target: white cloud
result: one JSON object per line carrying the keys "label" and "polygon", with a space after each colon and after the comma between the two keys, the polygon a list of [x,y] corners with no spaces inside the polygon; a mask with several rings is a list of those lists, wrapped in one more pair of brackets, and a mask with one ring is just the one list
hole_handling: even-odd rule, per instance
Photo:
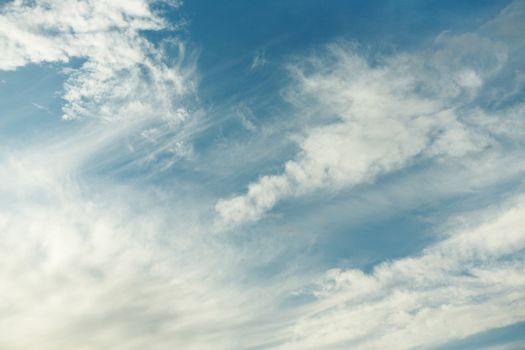
{"label": "white cloud", "polygon": [[[208,212],[217,198],[208,198],[203,192],[189,191],[194,198],[166,187],[155,190],[137,180],[135,189],[99,177],[88,179],[82,168],[135,131],[146,144],[172,139],[159,148],[189,155],[192,149],[159,125],[142,120],[159,117],[177,124],[189,114],[178,102],[191,87],[191,80],[178,64],[164,61],[161,50],[142,37],[141,30],[162,28],[167,25],[142,1],[15,1],[3,7],[0,18],[1,69],[12,69],[32,63],[65,62],[77,57],[86,61],[69,71],[65,87],[65,114],[73,118],[90,116],[110,120],[132,117],[125,123],[79,123],[80,127],[43,132],[39,140],[29,140],[15,150],[2,149],[0,167],[0,349],[208,349],[282,348],[286,349],[353,348],[405,348],[437,344],[525,319],[524,260],[520,255],[525,247],[525,200],[521,196],[495,212],[488,210],[463,221],[468,224],[417,255],[378,265],[370,274],[357,269],[329,271],[319,280],[308,273],[289,275],[284,271],[263,281],[253,277],[266,264],[276,262],[280,243],[263,237],[237,244],[226,235],[216,235]],[[394,56],[374,64],[346,46],[332,45],[329,54],[297,65],[296,84],[289,93],[290,101],[311,118],[297,140],[301,150],[280,175],[263,177],[249,187],[248,194],[217,203],[217,210],[231,223],[259,217],[280,200],[318,189],[349,187],[371,181],[376,177],[403,167],[422,158],[442,159],[467,157],[490,145],[495,146],[487,160],[498,157],[497,137],[520,143],[523,135],[523,105],[516,105],[492,114],[472,105],[486,81],[498,72],[505,59],[499,44],[477,38],[477,47],[465,48],[471,37],[452,37],[446,34],[438,40],[443,47],[431,54]],[[467,179],[472,188],[481,188],[487,178],[501,178],[495,166],[470,162],[464,166],[477,166],[474,179]],[[496,164],[513,169],[512,176],[524,171],[516,151]],[[238,116],[247,130],[256,131],[249,109],[241,109]],[[483,51],[486,60],[469,61],[462,50]],[[137,158],[155,156],[156,148],[142,147]],[[287,304],[297,293],[311,301]],[[111,154],[107,162],[126,155]],[[311,281],[317,281],[313,294]]]}
{"label": "white cloud", "polygon": [[[287,95],[300,114],[314,118],[297,138],[300,151],[296,158],[285,163],[283,174],[266,176],[249,185],[246,194],[219,201],[215,208],[226,223],[238,223],[256,220],[283,198],[298,196],[319,189],[349,187],[374,181],[378,176],[403,168],[420,159],[433,158],[461,157],[476,153],[493,144],[488,132],[473,127],[462,120],[472,111],[466,107],[473,101],[484,80],[489,78],[500,70],[506,59],[504,51],[493,51],[501,45],[473,35],[456,37],[442,35],[438,40],[440,48],[432,52],[383,58],[377,63],[371,65],[354,44],[342,43],[329,45],[325,55],[312,57],[292,67],[296,82]],[[476,41],[476,47],[465,47],[463,41]],[[475,53],[479,57],[471,63],[468,57]]]}
{"label": "white cloud", "polygon": [[514,1],[494,18],[481,26],[476,31],[457,34],[442,32],[427,49],[385,56],[366,56],[356,43],[340,42],[328,45],[323,52],[297,61],[289,67],[294,79],[286,94],[294,110],[294,115],[303,120],[302,129],[292,138],[300,148],[297,155],[285,163],[281,173],[263,176],[249,184],[246,192],[217,202],[216,209],[221,221],[228,225],[258,220],[281,200],[299,197],[317,190],[337,191],[373,182],[383,175],[407,168],[422,161],[446,161],[453,158],[467,159],[481,154],[489,147],[504,152],[509,142],[518,144],[524,127],[521,99],[523,88],[523,46],[519,40],[525,8],[521,2]]}
{"label": "white cloud", "polygon": [[250,68],[251,70],[255,70],[260,68],[267,64],[268,62],[266,58],[266,54],[264,50],[260,50],[254,55]]}
{"label": "white cloud", "polygon": [[163,118],[177,124],[184,119],[179,102],[182,97],[194,88],[190,77],[191,69],[184,70],[181,65],[185,52],[183,43],[172,40],[169,45],[178,47],[179,60],[170,62],[165,59],[162,45],[156,46],[147,40],[141,32],[148,30],[160,30],[171,26],[151,10],[149,0],[74,1],[32,1],[16,0],[0,7],[0,70],[11,70],[33,63],[56,62],[66,63],[75,58],[82,60],[78,67],[66,70],[68,76],[64,88],[64,118],[69,119],[93,117],[109,120],[138,117],[152,117]]}
{"label": "white cloud", "polygon": [[[187,349],[206,349],[212,344],[215,349],[274,348],[295,349],[342,348],[384,348],[385,344],[398,349],[435,344],[523,320],[524,262],[519,253],[525,246],[525,199],[520,196],[498,209],[493,208],[462,219],[462,227],[449,232],[445,240],[428,248],[419,255],[379,265],[369,274],[356,270],[329,270],[311,294],[312,275],[287,275],[247,284],[244,277],[252,274],[262,261],[274,261],[278,246],[260,241],[251,246],[233,244],[223,235],[214,235],[206,217],[206,206],[201,208],[203,197],[194,203],[176,193],[160,195],[141,188],[140,193],[111,183],[102,183],[98,192],[92,185],[87,194],[82,181],[75,181],[79,158],[87,157],[106,139],[69,135],[69,140],[43,148],[41,144],[4,155],[0,163],[0,285],[0,325],[4,331],[0,340],[0,348],[19,349],[119,348],[125,350],[148,348],[166,349],[175,346]],[[282,306],[296,292],[315,297],[314,301],[291,307]]]}
{"label": "white cloud", "polygon": [[512,200],[501,209],[490,212],[486,211],[465,219],[464,229],[451,233],[449,238],[424,250],[420,256],[404,258],[376,266],[369,275],[359,270],[345,270],[336,269],[328,271],[316,290],[318,301],[307,306],[293,328],[290,341],[279,347],[283,349],[316,349],[320,348],[341,349],[350,347],[354,349],[396,349],[425,348],[522,321],[525,317],[525,279],[522,272],[525,267],[525,261],[519,255],[525,247],[525,198],[521,196]]}
{"label": "white cloud", "polygon": [[257,131],[257,127],[254,123],[253,121],[254,117],[254,113],[253,112],[249,107],[242,105],[235,109],[235,113],[240,120],[241,123],[243,127],[247,130],[251,132],[253,132]]}
{"label": "white cloud", "polygon": [[[273,251],[246,252],[213,235],[203,212],[205,198],[201,195],[197,201],[177,193],[159,192],[140,186],[140,191],[127,186],[106,181],[97,184],[89,183],[78,177],[78,166],[104,143],[105,138],[69,136],[56,143],[26,146],[23,150],[3,152],[0,162],[0,281],[0,326],[3,330],[0,340],[0,348],[17,349],[89,349],[116,348],[120,349],[167,348],[201,349],[211,346],[218,349],[246,348],[252,344],[262,342],[261,333],[269,332],[265,318],[276,309],[275,297],[290,287],[286,284],[249,287],[241,282],[246,268]],[[274,320],[276,329],[280,324],[277,316]]]}
{"label": "white cloud", "polygon": [[525,46],[522,39],[525,34],[525,29],[522,24],[525,13],[525,4],[521,1],[517,0],[513,1],[501,11],[501,13],[492,20],[483,25],[481,28],[485,35],[492,36],[506,41],[512,43],[512,49],[523,49]]}

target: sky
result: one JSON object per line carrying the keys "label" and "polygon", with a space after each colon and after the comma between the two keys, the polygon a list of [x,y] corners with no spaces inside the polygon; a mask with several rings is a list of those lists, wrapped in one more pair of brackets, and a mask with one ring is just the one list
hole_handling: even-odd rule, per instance
{"label": "sky", "polygon": [[0,350],[276,349],[462,349],[517,350],[525,346],[525,0],[386,0],[380,1],[344,0],[0,0]]}

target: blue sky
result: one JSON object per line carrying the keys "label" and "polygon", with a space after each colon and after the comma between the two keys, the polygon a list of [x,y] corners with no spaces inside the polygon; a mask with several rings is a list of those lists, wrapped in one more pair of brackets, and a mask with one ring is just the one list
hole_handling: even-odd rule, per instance
{"label": "blue sky", "polygon": [[284,0],[280,1],[130,0],[0,0],[0,273],[0,349],[316,349],[523,349],[525,314],[525,102],[525,3],[521,1],[354,1]]}

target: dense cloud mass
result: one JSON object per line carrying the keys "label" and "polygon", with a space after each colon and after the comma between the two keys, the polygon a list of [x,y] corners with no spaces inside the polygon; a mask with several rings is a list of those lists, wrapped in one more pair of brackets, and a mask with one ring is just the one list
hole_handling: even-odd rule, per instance
{"label": "dense cloud mass", "polygon": [[[396,53],[370,52],[359,42],[333,39],[313,52],[289,55],[281,63],[288,75],[280,84],[281,111],[287,118],[259,119],[251,101],[264,100],[263,88],[243,91],[241,104],[221,95],[221,102],[237,113],[235,117],[217,116],[210,97],[200,99],[199,66],[185,53],[189,44],[178,35],[185,22],[176,23],[166,13],[184,10],[184,4],[174,1],[118,0],[33,1],[17,0],[0,5],[0,71],[12,80],[31,67],[45,67],[61,78],[59,111],[39,107],[31,118],[23,108],[6,110],[0,119],[0,188],[0,349],[20,350],[101,349],[428,349],[455,348],[457,342],[525,322],[525,191],[525,103],[525,43],[525,2],[516,0],[468,32],[445,31],[424,44]],[[427,226],[432,239],[417,247],[401,225],[390,230],[396,239],[383,243],[380,231],[366,230],[395,212]],[[412,246],[398,255],[370,251],[370,264],[357,264],[353,256],[329,257],[358,236],[356,230],[364,230],[370,243],[357,242],[357,249],[365,251],[372,244]],[[276,66],[270,47],[257,49],[246,64],[245,73],[257,77]],[[518,349],[524,345],[522,338],[482,345],[484,349]],[[2,89],[13,82],[1,79],[0,99],[7,99]],[[272,150],[284,150],[261,166]],[[234,117],[243,128],[232,127]],[[53,122],[42,123],[52,114]]]}
{"label": "dense cloud mass", "polygon": [[[139,117],[162,117],[178,122],[184,119],[187,113],[182,107],[173,103],[193,88],[191,81],[181,69],[179,62],[169,62],[163,52],[166,45],[175,46],[180,53],[178,60],[182,60],[184,55],[184,44],[174,41],[155,45],[143,36],[141,32],[168,29],[173,26],[152,11],[147,0],[119,1],[17,1],[4,5],[0,19],[0,49],[3,53],[0,62],[0,69],[11,70],[30,64],[49,62],[68,62],[74,59],[79,59],[78,68],[66,70],[67,79],[65,83],[63,98],[65,102],[63,109],[65,119],[88,117],[111,119]],[[178,6],[174,1],[170,6]]]}

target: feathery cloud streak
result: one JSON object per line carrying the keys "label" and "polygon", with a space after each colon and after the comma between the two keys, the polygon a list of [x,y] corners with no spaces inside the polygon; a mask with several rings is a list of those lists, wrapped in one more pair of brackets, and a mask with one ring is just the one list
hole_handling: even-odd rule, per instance
{"label": "feathery cloud streak", "polygon": [[[469,33],[455,36],[444,34],[437,38],[435,48],[426,52],[380,57],[373,62],[361,53],[357,45],[350,43],[329,44],[324,54],[311,57],[290,67],[296,82],[288,92],[288,98],[298,111],[298,116],[309,116],[310,121],[296,138],[300,151],[294,160],[287,161],[282,174],[262,176],[259,180],[250,184],[246,193],[217,202],[216,209],[226,224],[235,224],[257,220],[282,199],[304,195],[318,189],[346,188],[372,182],[380,176],[406,167],[423,160],[465,157],[482,152],[487,148],[497,146],[491,130],[482,126],[492,118],[486,118],[477,103],[483,84],[497,77],[507,62],[507,48],[505,44],[476,34]],[[500,113],[513,113],[507,109]]]}
{"label": "feathery cloud streak", "polygon": [[287,349],[347,348],[360,349],[379,349],[393,346],[397,349],[426,348],[494,328],[498,328],[521,321],[525,318],[525,279],[522,272],[525,267],[525,261],[520,253],[525,247],[525,202],[523,196],[517,196],[497,209],[481,212],[464,219],[463,228],[455,232],[448,232],[449,238],[424,250],[419,256],[409,257],[377,265],[369,275],[359,270],[345,270],[335,269],[327,272],[315,291],[318,301],[306,311],[293,328],[293,340],[278,348]]}
{"label": "feathery cloud streak", "polygon": [[[152,10],[150,1],[142,0],[80,1],[34,1],[16,0],[0,7],[0,70],[12,70],[30,64],[52,62],[66,63],[74,59],[82,60],[64,71],[67,77],[64,88],[63,97],[65,103],[63,110],[65,119],[92,117],[108,120],[127,118],[162,118],[178,124],[188,113],[178,103],[185,94],[193,90],[193,83],[190,77],[192,69],[183,70],[181,65],[185,52],[183,42],[173,40],[155,45],[146,39],[143,32],[175,28]],[[163,52],[167,45],[177,48],[179,57],[167,60]],[[177,6],[177,2],[166,2],[173,6]]]}
{"label": "feathery cloud streak", "polygon": [[[107,1],[13,1],[0,8],[0,48],[6,52],[1,68],[12,71],[28,65],[54,62],[66,71],[64,115],[84,121],[62,123],[55,130],[41,130],[47,137],[25,140],[15,147],[1,149],[0,166],[0,348],[15,349],[207,349],[321,349],[428,348],[524,320],[525,198],[517,185],[504,201],[487,190],[488,184],[501,183],[510,188],[524,171],[524,106],[523,102],[522,45],[523,2],[516,2],[474,33],[440,35],[429,48],[387,56],[367,56],[356,44],[341,42],[329,44],[319,54],[294,60],[289,69],[294,80],[284,94],[300,124],[293,137],[300,151],[283,165],[283,170],[251,184],[247,193],[221,201],[224,190],[212,187],[226,183],[195,146],[195,159],[184,166],[199,168],[181,181],[178,167],[164,183],[146,170],[129,178],[97,173],[100,162],[118,169],[123,159],[138,163],[179,142],[174,132],[188,113],[184,98],[193,91],[194,72],[183,67],[184,44],[174,41],[178,53],[174,59],[166,41],[147,40],[152,31],[172,30],[174,25],[153,10],[150,1]],[[365,270],[351,263],[325,262],[309,249],[327,235],[326,228],[311,224],[308,232],[284,233],[295,224],[284,214],[273,227],[257,220],[283,200],[301,201],[309,193],[343,189],[352,197],[354,188],[382,181],[383,175],[397,172],[400,180],[373,189],[417,197],[425,196],[424,182],[432,182],[443,199],[460,190],[473,191],[492,207],[466,214],[472,207],[438,208],[428,230],[439,233],[432,245],[399,258],[383,258],[382,262]],[[257,138],[270,127],[248,103],[232,109],[246,134],[257,140],[252,149],[266,144]],[[224,155],[233,149],[227,145],[214,153],[216,164],[228,157],[237,163],[256,155],[239,146],[242,157]],[[319,204],[315,209],[324,220],[348,213]],[[272,64],[253,70],[252,75],[274,69],[279,59],[272,54]],[[403,241],[402,228],[393,228],[400,245],[413,243]],[[217,211],[230,226],[214,225]],[[452,212],[461,219],[440,220]],[[411,165],[421,165],[422,171],[411,172]],[[195,175],[205,167],[207,179]],[[248,220],[257,225],[235,226]],[[264,98],[258,89],[252,99]],[[237,164],[238,169],[250,168],[250,164]],[[86,175],[86,163],[94,163]]]}

